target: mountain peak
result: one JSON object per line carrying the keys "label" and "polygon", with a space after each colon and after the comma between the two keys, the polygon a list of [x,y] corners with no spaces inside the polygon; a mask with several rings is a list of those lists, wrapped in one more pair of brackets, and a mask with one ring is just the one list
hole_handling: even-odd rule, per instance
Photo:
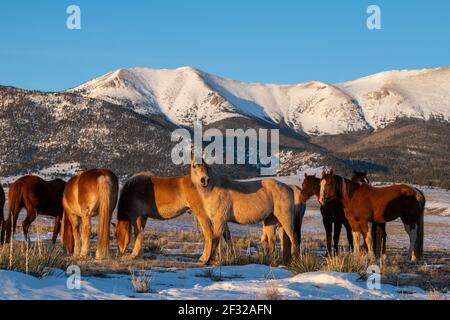
{"label": "mountain peak", "polygon": [[142,114],[161,114],[177,125],[191,125],[196,120],[201,120],[206,124],[233,117],[247,117],[272,122],[276,125],[285,124],[296,131],[312,134],[335,134],[361,130],[381,128],[401,117],[419,118],[427,120],[433,117],[438,117],[448,121],[450,117],[450,67],[414,70],[396,70],[383,72],[348,82],[333,85],[317,80],[291,85],[283,85],[240,82],[209,74],[190,66],[173,69],[131,68],[114,71],[71,90],[82,95],[128,106]]}

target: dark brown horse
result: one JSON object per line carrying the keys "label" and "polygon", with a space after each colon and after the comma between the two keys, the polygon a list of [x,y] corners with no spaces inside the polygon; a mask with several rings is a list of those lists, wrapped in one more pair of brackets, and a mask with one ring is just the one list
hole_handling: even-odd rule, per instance
{"label": "dark brown horse", "polygon": [[404,184],[395,185],[383,187],[373,187],[367,184],[361,184],[335,175],[332,169],[328,175],[324,170],[321,183],[319,203],[324,204],[337,199],[343,203],[345,215],[351,225],[353,234],[355,253],[359,252],[359,242],[360,234],[362,235],[368,248],[369,255],[373,255],[372,236],[368,226],[369,222],[385,223],[399,218],[401,219],[410,238],[409,258],[413,261],[422,256],[423,252],[424,222],[424,216],[425,198],[422,192],[417,189]]}
{"label": "dark brown horse", "polygon": [[[320,205],[320,211],[322,216],[324,228],[326,232],[327,253],[332,255],[334,247],[334,252],[338,252],[338,247],[342,224],[345,227],[350,250],[353,250],[353,240],[351,228],[345,216],[342,204],[338,199],[327,202],[325,205]],[[301,202],[305,202],[311,197],[315,195],[319,200],[320,190],[320,179],[312,175],[307,175],[305,172],[305,177],[302,184],[301,198]],[[334,235],[333,232],[333,225],[334,227]],[[333,242],[333,248],[332,247],[332,240]]]}
{"label": "dark brown horse", "polygon": [[41,178],[36,176],[29,175],[21,178],[14,182],[10,187],[8,195],[9,213],[7,220],[2,226],[1,239],[2,243],[9,243],[12,235],[15,231],[20,210],[24,207],[27,211],[27,216],[22,224],[25,237],[28,239],[28,235],[29,227],[39,214],[55,217],[54,227],[52,240],[54,244],[60,230],[61,220],[63,212],[62,205],[62,200],[64,189],[66,183],[62,179],[57,179],[50,181],[46,181]]}

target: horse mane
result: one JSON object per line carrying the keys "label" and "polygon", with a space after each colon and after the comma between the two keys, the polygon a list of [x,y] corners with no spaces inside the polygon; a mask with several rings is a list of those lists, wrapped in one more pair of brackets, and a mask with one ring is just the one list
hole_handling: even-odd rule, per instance
{"label": "horse mane", "polygon": [[249,192],[254,192],[255,189],[259,189],[261,186],[261,180],[243,181],[239,181],[233,178],[228,175],[221,173],[217,173],[217,171],[210,166],[208,166],[208,173],[213,182],[213,186],[220,187],[225,189],[229,189],[244,193]]}
{"label": "horse mane", "polygon": [[338,175],[334,175],[334,177],[338,183],[337,191],[340,193],[340,197],[344,200],[347,195],[350,199],[353,194],[354,191],[362,186],[362,185],[357,182],[351,180]]}

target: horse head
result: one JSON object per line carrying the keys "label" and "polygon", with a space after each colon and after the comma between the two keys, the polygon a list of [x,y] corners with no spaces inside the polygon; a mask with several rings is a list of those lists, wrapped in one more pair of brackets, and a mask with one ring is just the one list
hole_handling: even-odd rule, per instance
{"label": "horse head", "polygon": [[302,183],[301,194],[300,194],[302,202],[306,202],[310,197],[316,194],[318,195],[318,191],[315,189],[318,189],[318,183],[316,182],[321,181],[314,175],[308,175],[306,172],[305,175],[304,179]]}
{"label": "horse head", "polygon": [[332,168],[328,174],[325,170],[324,170],[322,174],[322,178],[320,182],[320,189],[319,204],[324,205],[330,200],[337,197],[338,193],[337,183],[335,178],[334,171]]}
{"label": "horse head", "polygon": [[191,158],[190,171],[190,175],[192,183],[197,186],[201,186],[203,188],[207,189],[210,187],[211,183],[211,170],[206,162],[205,163],[204,157],[202,157],[201,162],[196,161],[194,154],[192,154]]}

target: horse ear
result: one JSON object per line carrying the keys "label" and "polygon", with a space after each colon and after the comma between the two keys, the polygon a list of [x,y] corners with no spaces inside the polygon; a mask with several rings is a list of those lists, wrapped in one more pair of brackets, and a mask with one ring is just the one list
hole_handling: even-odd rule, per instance
{"label": "horse ear", "polygon": [[334,176],[334,172],[333,167],[330,171],[331,178],[332,177]]}
{"label": "horse ear", "polygon": [[326,174],[326,170],[324,169],[322,173],[322,178],[325,178]]}
{"label": "horse ear", "polygon": [[309,177],[308,176],[306,172],[305,173],[305,178]]}

